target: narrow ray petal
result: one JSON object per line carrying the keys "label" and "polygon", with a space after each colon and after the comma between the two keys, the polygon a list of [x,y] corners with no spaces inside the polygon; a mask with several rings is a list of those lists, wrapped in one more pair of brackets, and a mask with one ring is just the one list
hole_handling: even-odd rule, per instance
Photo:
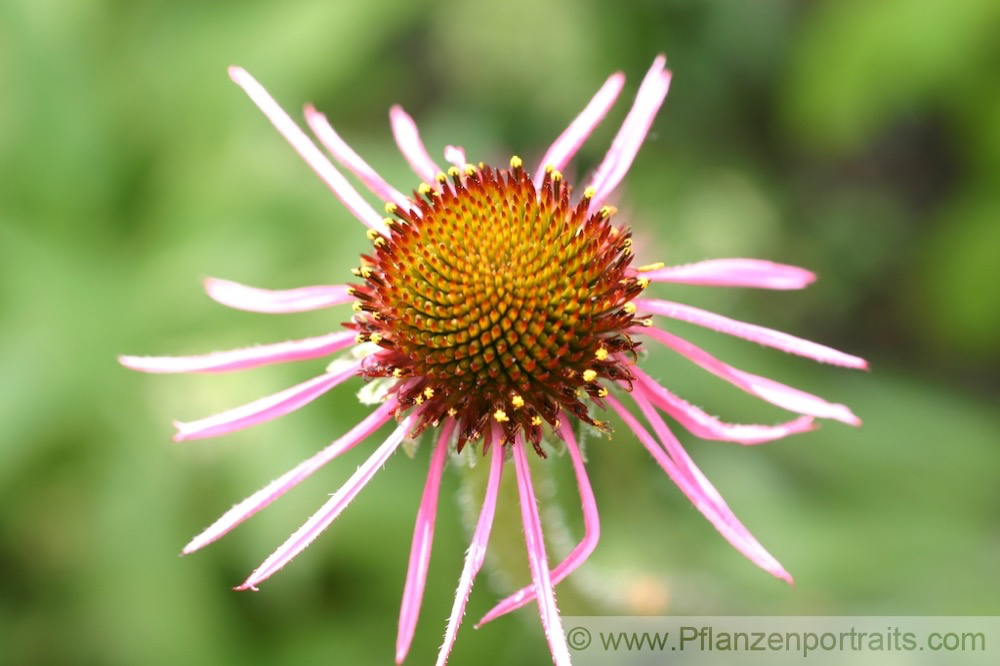
{"label": "narrow ray petal", "polygon": [[119,360],[122,365],[134,370],[152,373],[215,373],[247,369],[275,363],[303,360],[329,355],[355,344],[355,333],[351,331],[342,331],[322,336],[187,357],[150,357],[120,356]]}
{"label": "narrow ray petal", "polygon": [[656,327],[638,327],[630,331],[635,334],[646,334],[679,353],[711,373],[729,382],[735,386],[770,403],[795,412],[820,418],[830,418],[855,426],[861,425],[861,421],[843,404],[830,403],[819,397],[769,379],[747,372],[729,366],[695,345]]}
{"label": "narrow ray petal", "polygon": [[534,182],[536,189],[540,189],[546,166],[549,165],[558,170],[562,171],[599,123],[602,121],[622,90],[625,80],[624,74],[616,71],[603,85],[582,111],[554,142],[544,155],[535,173]]}
{"label": "narrow ray petal", "polygon": [[799,267],[762,260],[739,258],[716,259],[683,265],[671,266],[642,273],[642,276],[653,282],[669,282],[696,285],[734,287],[747,287],[780,290],[802,289],[816,280],[816,275],[810,271]]}
{"label": "narrow ray petal", "polygon": [[495,514],[503,466],[503,447],[495,443],[490,452],[491,459],[488,482],[481,511],[465,560],[451,614],[448,623],[444,640],[439,650],[436,666],[444,666],[453,647],[459,626],[460,626],[476,575],[482,567]]}
{"label": "narrow ray petal", "polygon": [[464,150],[461,146],[446,145],[444,152],[445,159],[450,163],[462,171],[467,164],[466,155]]}
{"label": "narrow ray petal", "polygon": [[[585,533],[583,538],[564,560],[551,572],[552,584],[556,585],[579,567],[592,553],[598,542],[600,534],[600,525],[596,503],[586,470],[584,461],[571,426],[567,421],[562,424],[559,432],[565,442],[574,466],[581,502]],[[500,602],[477,623],[476,628],[529,603],[536,598],[534,586],[530,585],[520,589]]]}
{"label": "narrow ray petal", "polygon": [[274,314],[304,312],[352,302],[354,298],[349,292],[349,287],[345,285],[330,285],[312,286],[283,290],[272,290],[246,286],[232,281],[209,277],[204,280],[204,287],[209,297],[219,303],[235,309],[253,312]]}
{"label": "narrow ray petal", "polygon": [[316,399],[344,381],[358,374],[361,364],[361,360],[352,362],[341,371],[322,375],[280,392],[206,418],[190,422],[174,422],[177,432],[173,437],[174,441],[183,441],[213,437],[243,429],[269,421],[296,410]]}
{"label": "narrow ray petal", "polygon": [[382,217],[367,203],[288,115],[255,79],[242,68],[234,66],[229,68],[229,75],[234,82],[240,86],[270,121],[306,162],[321,178],[340,201],[363,223],[373,229],[383,229]]}
{"label": "narrow ray petal", "polygon": [[541,524],[523,437],[518,433],[513,449],[524,532],[530,569],[541,621],[555,666],[567,665],[571,663],[568,646],[559,614],[549,569]]}
{"label": "narrow ray petal", "polygon": [[396,663],[401,664],[405,659],[412,641],[420,611],[431,553],[441,478],[450,439],[454,424],[454,420],[449,420],[443,427],[431,460],[430,466],[416,520],[401,608],[396,650]]}
{"label": "narrow ray petal", "polygon": [[721,421],[675,395],[638,368],[631,369],[645,389],[648,396],[658,407],[668,413],[691,433],[704,439],[730,441],[746,445],[760,444],[783,438],[790,435],[813,430],[815,426],[812,416],[803,416],[791,421],[771,426],[766,425],[730,424]]}
{"label": "narrow ray petal", "polygon": [[[664,447],[660,446],[623,405],[612,396],[608,396],[607,402],[623,419],[670,478],[695,506],[734,547],[761,568],[775,576],[791,583],[792,578],[776,559],[767,552],[734,515],[716,490],[689,458],[680,445],[664,426]],[[655,414],[649,404],[634,392],[632,396],[643,411]],[[677,456],[673,458],[664,450],[668,445]]]}
{"label": "narrow ray petal", "polygon": [[394,203],[404,210],[409,210],[409,199],[390,185],[340,137],[330,124],[324,114],[320,113],[311,105],[307,105],[304,111],[307,123],[320,142],[341,165],[350,171],[373,193],[384,201]]}
{"label": "narrow ray petal", "polygon": [[315,540],[361,491],[395,451],[409,431],[412,418],[407,418],[372,455],[369,459],[365,461],[340,489],[285,542],[256,569],[244,583],[236,588],[237,590],[255,589],[257,585],[272,576]]}
{"label": "narrow ray petal", "polygon": [[425,182],[432,186],[436,185],[436,175],[442,171],[430,157],[421,139],[416,125],[412,118],[400,106],[396,105],[390,109],[390,120],[393,134],[401,152],[415,173]]}
{"label": "narrow ray petal", "polygon": [[790,353],[833,365],[862,369],[867,369],[867,363],[864,359],[841,352],[834,349],[781,332],[732,319],[691,306],[658,299],[635,299],[634,302],[639,310],[672,318],[752,341]]}
{"label": "narrow ray petal", "polygon": [[641,84],[632,108],[624,121],[609,150],[596,172],[591,185],[597,191],[592,200],[590,213],[600,208],[606,198],[617,186],[626,174],[640,148],[669,89],[671,73],[665,69],[666,57],[660,54],[656,59]]}
{"label": "narrow ray petal", "polygon": [[182,554],[190,554],[217,540],[296,486],[335,458],[352,449],[391,419],[397,406],[396,399],[392,397],[340,438],[234,506],[225,513],[208,528],[194,538],[184,547]]}

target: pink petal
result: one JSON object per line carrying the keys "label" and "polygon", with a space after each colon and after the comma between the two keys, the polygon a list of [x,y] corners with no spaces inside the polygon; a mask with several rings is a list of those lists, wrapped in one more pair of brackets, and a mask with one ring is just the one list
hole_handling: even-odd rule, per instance
{"label": "pink petal", "polygon": [[351,302],[355,299],[349,292],[349,287],[345,285],[333,285],[313,286],[284,290],[270,290],[246,286],[231,281],[214,278],[205,278],[204,287],[210,298],[226,306],[246,311],[277,314],[309,311]]}
{"label": "pink petal", "polygon": [[548,564],[541,524],[531,479],[531,475],[522,435],[518,433],[513,452],[528,559],[541,620],[554,664],[558,665],[569,665],[571,660],[556,601]]}
{"label": "pink petal", "polygon": [[462,171],[467,164],[466,155],[463,148],[450,145],[446,145],[444,152],[445,159],[450,163]]}
{"label": "pink petal", "polygon": [[690,264],[667,267],[642,273],[642,276],[653,282],[670,282],[697,285],[735,287],[747,287],[782,290],[801,289],[815,281],[816,275],[810,271],[799,267],[754,259],[732,258],[709,260]]}
{"label": "pink petal", "polygon": [[355,340],[355,333],[351,331],[343,331],[322,336],[194,356],[180,357],[151,357],[119,356],[119,362],[133,370],[154,373],[183,373],[198,372],[202,373],[223,372],[253,368],[269,364],[309,359],[332,354],[354,344]]}
{"label": "pink petal", "polygon": [[270,121],[306,162],[321,178],[340,201],[363,223],[373,229],[384,229],[382,217],[368,204],[319,150],[299,127],[254,78],[240,67],[233,66],[228,69],[231,79],[240,86]]}
{"label": "pink petal", "polygon": [[[579,567],[591,554],[598,543],[600,532],[600,525],[596,503],[582,456],[571,427],[567,422],[563,422],[559,433],[565,442],[574,466],[578,485],[584,522],[585,536],[570,553],[552,572],[552,584],[556,585]],[[533,584],[522,588],[499,603],[477,623],[476,628],[501,616],[525,605],[537,597]]]}
{"label": "pink petal", "polygon": [[722,422],[673,394],[639,369],[633,367],[632,371],[643,386],[649,398],[661,409],[669,414],[693,434],[704,439],[731,441],[746,445],[760,444],[815,429],[812,416],[804,416],[788,422],[772,426],[759,425],[730,424]]}
{"label": "pink petal", "polygon": [[246,581],[235,589],[241,590],[256,589],[256,585],[269,578],[313,542],[360,492],[395,451],[407,434],[411,426],[411,418],[407,418],[372,455],[369,459],[365,461],[340,489],[285,542],[273,553],[250,575]]}
{"label": "pink petal", "polygon": [[340,372],[325,374],[280,392],[206,418],[191,422],[174,422],[177,432],[173,437],[174,441],[184,441],[218,436],[264,423],[296,410],[316,399],[344,381],[358,374],[361,364],[360,360],[352,363]]}
{"label": "pink petal", "polygon": [[455,422],[450,419],[443,427],[433,454],[416,521],[401,609],[396,651],[396,663],[400,664],[404,661],[410,647],[416,626],[423,596],[431,553],[440,484],[450,438]]}
{"label": "pink petal", "polygon": [[350,171],[373,193],[384,201],[394,203],[404,210],[409,210],[410,203],[408,198],[390,185],[339,136],[329,123],[325,115],[317,111],[311,104],[305,107],[306,122],[322,144],[339,163]]}
{"label": "pink petal", "polygon": [[392,397],[340,438],[228,510],[208,528],[193,539],[184,547],[182,554],[190,554],[217,540],[296,486],[335,458],[356,446],[391,419],[397,406],[396,399]]}
{"label": "pink petal", "polygon": [[432,186],[437,186],[436,175],[442,171],[430,157],[420,138],[416,124],[410,116],[400,106],[396,105],[390,109],[390,120],[394,137],[401,152],[413,170],[423,181]]}
{"label": "pink petal", "polygon": [[668,91],[671,78],[671,73],[665,69],[666,57],[660,54],[656,59],[642,82],[633,105],[604,159],[597,170],[591,185],[596,191],[590,207],[590,212],[600,208],[606,198],[623,179],[637,154]]}
{"label": "pink petal", "polygon": [[491,459],[488,482],[481,512],[465,560],[451,614],[448,623],[444,640],[440,648],[436,662],[437,666],[444,666],[452,649],[470,595],[474,580],[483,563],[494,518],[503,466],[503,447],[499,445],[495,436],[491,452]]}
{"label": "pink petal", "polygon": [[864,359],[841,352],[834,349],[781,332],[732,319],[694,307],[664,300],[654,299],[634,299],[634,304],[641,310],[683,321],[752,341],[793,354],[813,359],[817,361],[852,368],[867,369],[867,363]]}
{"label": "pink petal", "polygon": [[[662,422],[662,420],[654,421],[654,428],[661,426],[658,433],[665,447],[661,448],[628,410],[612,396],[607,396],[606,401],[623,419],[670,478],[695,506],[734,547],[762,569],[790,583],[792,578],[776,559],[767,552],[734,515],[718,492],[704,476]],[[646,416],[658,417],[647,402],[639,394],[643,390],[639,388],[631,394]],[[668,456],[664,448],[670,451]]]}
{"label": "pink petal", "polygon": [[546,166],[550,165],[557,170],[562,170],[605,116],[616,100],[625,82],[624,73],[617,72],[608,79],[583,110],[553,143],[540,162],[534,176],[534,184],[536,189],[540,188],[543,180]]}
{"label": "pink petal", "polygon": [[724,363],[697,346],[665,331],[654,327],[639,327],[631,330],[632,333],[648,335],[694,362],[709,372],[727,381],[745,391],[775,405],[798,413],[817,417],[834,419],[857,427],[861,422],[846,405],[830,403],[816,396],[769,379],[734,368]]}

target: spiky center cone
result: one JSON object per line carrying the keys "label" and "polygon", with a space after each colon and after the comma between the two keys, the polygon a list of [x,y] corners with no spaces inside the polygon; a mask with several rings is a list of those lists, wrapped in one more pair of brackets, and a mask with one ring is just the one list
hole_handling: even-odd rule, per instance
{"label": "spiky center cone", "polygon": [[605,424],[591,417],[585,399],[603,407],[604,382],[632,381],[624,355],[633,356],[637,344],[624,332],[633,322],[635,307],[631,302],[649,282],[630,275],[631,241],[629,229],[612,226],[610,206],[588,216],[591,192],[571,206],[571,190],[558,172],[549,170],[538,192],[516,157],[507,171],[481,165],[439,175],[436,187],[420,186],[407,213],[389,204],[388,234],[369,233],[374,243],[373,256],[364,255],[358,273],[366,284],[354,287],[356,316],[351,324],[361,341],[369,340],[383,348],[365,363],[365,377],[394,377],[398,403],[418,410],[417,432],[450,416],[458,421],[458,447],[484,437],[484,451],[490,444],[495,423],[506,444],[521,430],[539,453],[543,421],[556,428],[561,409],[599,428]]}

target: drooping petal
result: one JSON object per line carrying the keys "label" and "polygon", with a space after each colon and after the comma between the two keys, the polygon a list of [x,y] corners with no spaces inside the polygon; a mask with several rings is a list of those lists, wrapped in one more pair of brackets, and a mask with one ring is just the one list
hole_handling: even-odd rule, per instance
{"label": "drooping petal", "polygon": [[442,171],[430,157],[421,139],[415,122],[398,104],[390,108],[390,120],[393,134],[401,152],[413,170],[423,181],[432,186],[436,186],[436,175]]}
{"label": "drooping petal", "polygon": [[390,185],[340,137],[330,124],[324,114],[320,113],[311,105],[307,105],[304,111],[307,123],[320,142],[340,164],[350,171],[373,193],[384,201],[394,203],[404,210],[409,210],[409,201],[407,197]]}
{"label": "drooping petal", "polygon": [[[663,424],[661,437],[666,436],[661,447],[618,400],[609,395],[606,400],[633,431],[661,467],[678,487],[692,502],[695,506],[732,545],[758,566],[773,575],[791,583],[792,578],[776,559],[767,552],[734,515],[716,490],[690,459],[676,440]],[[632,396],[649,419],[649,414],[656,416],[650,404],[634,391]],[[666,447],[670,447],[672,455],[667,455]]]}
{"label": "drooping petal", "polygon": [[450,439],[455,424],[454,420],[449,420],[443,427],[431,460],[430,466],[416,520],[401,608],[396,650],[396,663],[400,664],[404,661],[410,647],[419,615],[430,560],[441,478]]}
{"label": "drooping petal", "polygon": [[624,85],[625,77],[623,73],[617,72],[608,79],[583,110],[553,143],[542,158],[534,175],[534,184],[537,190],[541,188],[546,166],[550,165],[557,170],[562,170],[605,116],[618,97]]}
{"label": "drooping petal", "polygon": [[830,418],[858,427],[862,422],[845,405],[828,402],[819,397],[769,379],[747,372],[729,366],[690,342],[655,327],[637,327],[630,331],[636,334],[646,334],[689,359],[709,372],[729,382],[737,387],[770,403],[791,411],[820,418]]}
{"label": "drooping petal", "polygon": [[864,359],[841,352],[834,349],[781,332],[729,318],[694,307],[660,299],[634,299],[634,303],[639,310],[672,318],[752,341],[790,353],[833,365],[862,369],[867,369],[867,363]]}
{"label": "drooping petal", "polygon": [[596,191],[590,206],[590,212],[600,208],[606,198],[623,179],[637,154],[668,91],[672,74],[665,69],[666,57],[661,55],[656,58],[641,84],[632,108],[624,121],[609,150],[596,172],[591,185]]}
{"label": "drooping petal", "polygon": [[316,399],[344,381],[358,374],[361,364],[361,360],[352,362],[343,369],[337,372],[324,374],[280,392],[206,418],[190,422],[174,422],[177,432],[173,437],[174,441],[184,441],[218,436],[260,424],[274,419],[296,410]]}
{"label": "drooping petal", "polygon": [[310,359],[328,355],[354,345],[355,333],[351,331],[342,331],[322,336],[187,357],[152,357],[120,356],[119,360],[122,365],[134,370],[152,373],[217,373],[254,368],[269,364]]}
{"label": "drooping petal", "polygon": [[[559,433],[565,442],[573,463],[579,490],[585,533],[583,538],[564,560],[551,571],[552,585],[558,584],[579,567],[592,553],[598,542],[600,534],[600,524],[596,503],[586,470],[584,461],[571,426],[566,420],[561,426]],[[533,584],[522,588],[503,600],[487,613],[483,617],[477,624],[477,628],[505,614],[524,606],[537,597]]]}
{"label": "drooping petal", "polygon": [[799,267],[762,260],[738,258],[708,260],[684,265],[670,266],[641,273],[643,277],[653,282],[669,282],[696,285],[734,287],[746,287],[781,290],[801,289],[815,281],[816,275],[810,271]]}
{"label": "drooping petal", "polygon": [[391,419],[398,405],[394,397],[390,397],[387,401],[340,438],[234,506],[226,512],[208,528],[194,538],[184,547],[182,554],[190,554],[217,540],[296,486],[335,458],[352,449]]}
{"label": "drooping petal", "polygon": [[246,286],[232,281],[209,277],[204,280],[204,287],[209,297],[219,303],[235,309],[253,312],[275,314],[310,311],[352,302],[355,298],[350,294],[348,285],[330,285],[312,286],[283,290],[272,290]]}
{"label": "drooping petal", "polygon": [[471,591],[475,577],[481,568],[485,557],[488,542],[494,519],[503,466],[503,448],[494,437],[494,443],[490,451],[491,458],[488,482],[481,511],[465,560],[451,614],[448,623],[444,640],[439,650],[436,666],[444,666],[451,652]]}
{"label": "drooping petal", "polygon": [[783,438],[790,435],[813,430],[815,426],[812,416],[803,416],[791,421],[771,426],[751,424],[729,424],[721,421],[675,395],[638,368],[633,367],[631,370],[643,386],[649,398],[661,409],[669,414],[694,435],[704,439],[736,442],[745,445],[761,444]]}
{"label": "drooping petal", "polygon": [[243,584],[234,589],[240,590],[252,589],[275,573],[313,542],[360,492],[400,445],[410,429],[412,418],[407,418],[372,455],[357,470],[339,490],[289,538],[256,569]]}
{"label": "drooping petal", "polygon": [[556,603],[553,585],[549,570],[542,529],[523,437],[519,431],[513,448],[513,452],[526,545],[536,599],[543,628],[555,666],[567,666],[571,663],[568,646]]}
{"label": "drooping petal", "polygon": [[335,195],[362,223],[371,228],[380,230],[384,228],[382,218],[359,194],[298,126],[257,81],[241,67],[231,66],[228,73],[234,82],[239,85],[282,135],[326,184]]}

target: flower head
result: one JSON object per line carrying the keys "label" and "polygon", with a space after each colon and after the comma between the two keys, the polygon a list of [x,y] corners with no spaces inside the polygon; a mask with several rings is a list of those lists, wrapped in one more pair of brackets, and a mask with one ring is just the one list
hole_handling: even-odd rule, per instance
{"label": "flower head", "polygon": [[[251,403],[195,422],[177,423],[176,441],[216,436],[271,420],[301,407],[354,376],[380,383],[381,403],[370,415],[334,442],[232,508],[184,548],[188,554],[214,541],[393,419],[399,424],[351,478],[294,534],[259,566],[238,589],[254,589],[308,546],[347,506],[405,439],[433,429],[430,469],[418,512],[400,618],[396,662],[404,660],[416,626],[430,556],[440,482],[449,451],[477,445],[490,464],[485,497],[465,563],[438,663],[447,661],[475,577],[485,557],[505,461],[513,459],[533,584],[498,603],[481,624],[535,600],[554,662],[570,663],[553,587],[583,563],[597,544],[599,526],[596,504],[572,424],[579,421],[607,430],[602,412],[614,411],[685,495],[732,545],[763,569],[790,582],[790,576],[739,521],[672,434],[661,414],[665,413],[698,437],[752,445],[814,428],[814,417],[860,424],[849,408],[730,366],[656,324],[652,316],[684,321],[830,364],[864,369],[864,360],[785,334],[678,303],[642,296],[651,282],[786,289],[803,288],[816,277],[802,268],[749,259],[722,259],[680,266],[633,266],[632,236],[606,202],[627,172],[667,93],[671,76],[661,55],[646,74],[632,107],[604,160],[582,190],[575,190],[560,173],[614,102],[625,83],[623,74],[613,74],[532,171],[517,156],[501,167],[467,163],[462,148],[446,147],[447,173],[431,160],[412,119],[398,106],[389,111],[392,129],[402,154],[422,181],[410,197],[393,188],[345,143],[317,110],[306,106],[306,122],[331,156],[382,201],[388,217],[376,211],[252,77],[236,66],[229,73],[341,201],[366,227],[372,249],[353,270],[355,283],[274,291],[211,278],[205,282],[208,294],[223,305],[256,312],[289,313],[351,304],[355,313],[347,329],[312,338],[189,357],[121,357],[123,365],[146,372],[221,372],[330,355],[353,348],[353,353],[311,380]],[[777,425],[726,424],[679,398],[638,367],[637,347],[648,341],[661,344],[747,392],[801,416]],[[578,481],[586,535],[561,563],[550,570],[528,460],[528,445],[544,458],[546,435],[564,441]],[[633,401],[652,432],[622,403]]]}

